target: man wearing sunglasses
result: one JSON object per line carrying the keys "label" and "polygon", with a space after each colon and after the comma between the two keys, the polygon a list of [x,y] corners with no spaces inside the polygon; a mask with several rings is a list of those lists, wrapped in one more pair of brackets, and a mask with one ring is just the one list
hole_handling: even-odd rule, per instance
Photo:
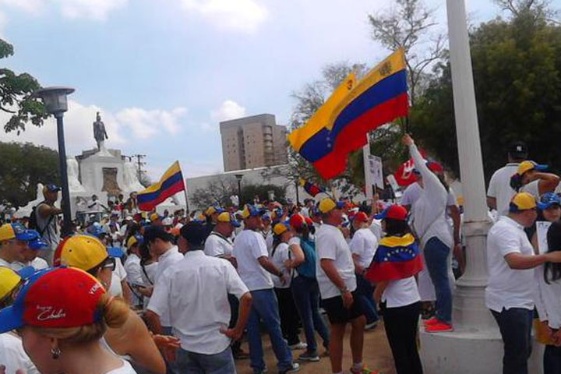
{"label": "man wearing sunglasses", "polygon": [[38,236],[36,232],[26,229],[23,225],[16,223],[10,223],[0,226],[0,266],[3,266],[12,268],[16,262],[25,262],[24,253],[28,246],[28,242],[37,238]]}

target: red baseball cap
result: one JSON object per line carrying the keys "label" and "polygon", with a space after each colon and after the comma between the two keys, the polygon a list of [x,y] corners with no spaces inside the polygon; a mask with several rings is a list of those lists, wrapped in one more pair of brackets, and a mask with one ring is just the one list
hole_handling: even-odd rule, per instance
{"label": "red baseball cap", "polygon": [[6,332],[26,326],[30,326],[50,328],[65,328],[89,325],[101,320],[102,316],[98,311],[98,303],[105,291],[103,287],[94,277],[79,269],[62,267],[48,269],[36,273],[27,280],[19,292],[12,306],[0,310],[0,332]]}
{"label": "red baseball cap", "polygon": [[353,217],[353,221],[362,222],[368,222],[369,220],[369,219],[368,215],[364,212],[359,212]]}
{"label": "red baseball cap", "polygon": [[380,220],[388,218],[391,219],[400,220],[404,221],[407,220],[408,212],[404,207],[400,205],[395,204],[388,207],[383,211],[375,216],[376,219]]}
{"label": "red baseball cap", "polygon": [[307,225],[305,217],[301,214],[298,213],[293,215],[290,218],[289,223],[294,229],[298,229],[305,225]]}

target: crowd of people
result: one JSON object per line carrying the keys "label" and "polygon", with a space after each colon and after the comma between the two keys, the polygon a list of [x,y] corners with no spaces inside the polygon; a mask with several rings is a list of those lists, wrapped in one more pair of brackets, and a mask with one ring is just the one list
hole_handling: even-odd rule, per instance
{"label": "crowd of people", "polygon": [[[460,227],[462,212],[438,162],[424,160],[410,135],[402,139],[415,163],[416,182],[406,188],[400,204],[379,202],[355,205],[348,199],[306,199],[302,205],[271,201],[234,207],[210,206],[203,212],[139,213],[130,202],[120,210],[114,203],[106,215],[92,215],[69,236],[61,238],[56,204],[60,188],[48,183],[43,190],[44,199],[26,220],[0,225],[0,363],[6,373],[228,373],[236,373],[235,360],[247,359],[254,374],[267,372],[262,342],[264,330],[269,334],[279,373],[297,372],[304,363],[312,366],[322,359],[329,360],[332,374],[344,373],[343,351],[348,324],[351,360],[347,365],[351,374],[378,373],[363,361],[365,331],[376,328],[381,317],[398,374],[423,373],[417,343],[420,320],[425,333],[453,333],[452,307],[455,278],[464,271],[464,251]],[[543,361],[545,374],[561,371],[561,199],[557,193],[559,177],[527,158],[526,145],[516,142],[509,150],[509,163],[492,176],[487,195],[495,223],[489,232],[487,250],[489,277],[485,300],[499,328],[504,344],[503,373],[526,373],[532,343],[530,334],[533,322],[540,342],[546,345]]]}

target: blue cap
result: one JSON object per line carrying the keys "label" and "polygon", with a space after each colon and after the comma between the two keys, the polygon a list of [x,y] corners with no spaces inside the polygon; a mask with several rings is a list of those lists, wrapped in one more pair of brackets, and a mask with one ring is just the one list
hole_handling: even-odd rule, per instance
{"label": "blue cap", "polygon": [[29,278],[38,271],[34,267],[30,266],[26,266],[17,271],[17,273],[21,278],[25,280]]}
{"label": "blue cap", "polygon": [[109,257],[118,258],[119,258],[123,257],[124,253],[121,249],[122,248],[114,247],[108,247],[107,250]]}
{"label": "blue cap", "polygon": [[53,192],[57,192],[61,190],[61,187],[58,186],[54,184],[48,184],[44,186],[44,191]]}
{"label": "blue cap", "polygon": [[0,226],[0,241],[15,239],[23,241],[30,241],[35,239],[39,237],[38,232],[34,230],[29,230],[25,228],[22,224],[18,223],[8,223]]}
{"label": "blue cap", "polygon": [[40,250],[48,248],[48,244],[40,238],[37,238],[30,241],[29,240],[28,247],[31,249],[36,250]]}
{"label": "blue cap", "polygon": [[547,192],[541,196],[540,200],[541,201],[537,203],[537,207],[541,210],[544,210],[549,208],[554,205],[556,205],[561,206],[561,198],[556,194],[552,192]]}

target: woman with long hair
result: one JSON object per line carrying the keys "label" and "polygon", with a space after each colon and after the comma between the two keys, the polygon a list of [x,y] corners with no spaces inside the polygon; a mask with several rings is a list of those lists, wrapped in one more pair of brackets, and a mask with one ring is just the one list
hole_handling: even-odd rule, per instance
{"label": "woman with long hair", "polygon": [[429,169],[427,162],[423,159],[412,138],[407,133],[403,138],[403,143],[408,147],[416,168],[422,177],[422,189],[418,198],[413,206],[413,228],[420,241],[427,269],[435,289],[436,299],[435,307],[436,311],[435,317],[425,321],[425,332],[432,333],[453,331],[452,320],[452,293],[449,274],[449,269],[451,261],[451,250],[454,245],[452,234],[446,216],[448,194],[447,187],[442,179]]}
{"label": "woman with long hair", "polygon": [[288,244],[296,244],[301,248],[304,260],[299,263],[293,260],[291,266],[296,270],[291,285],[294,302],[300,316],[305,335],[307,346],[306,352],[302,353],[299,357],[300,360],[307,361],[319,361],[318,348],[314,330],[318,333],[322,339],[326,354],[328,354],[329,342],[329,332],[325,323],[319,311],[320,296],[319,295],[319,286],[316,277],[316,267],[317,257],[315,247],[315,243],[310,235],[314,224],[301,214],[294,214],[290,219],[290,224],[293,235]]}
{"label": "woman with long hair", "polygon": [[78,269],[66,268],[54,268],[39,272],[30,277],[20,290],[12,306],[0,310],[0,332],[6,332],[16,329],[20,330],[24,349],[42,374],[55,374],[59,373],[72,374],[132,374],[136,373],[129,363],[106,350],[100,342],[108,327],[117,328],[123,325],[128,318],[129,307],[121,300],[112,298],[94,277]]}
{"label": "woman with long hair", "polygon": [[293,274],[293,269],[289,266],[291,260],[294,256],[292,253],[288,243],[292,236],[288,225],[281,223],[277,223],[273,228],[273,243],[271,255],[271,261],[284,275],[285,282],[281,277],[273,276],[274,289],[277,297],[279,308],[279,314],[281,322],[281,327],[283,335],[291,349],[299,349],[303,348],[299,338],[299,320],[298,315],[290,288]]}
{"label": "woman with long hair", "polygon": [[376,284],[374,295],[375,300],[381,303],[386,334],[394,359],[397,374],[422,374],[422,367],[417,348],[417,341],[418,323],[420,312],[420,296],[414,276],[422,269],[422,262],[417,243],[407,223],[407,210],[401,205],[392,205],[374,218],[382,220],[382,226],[387,236],[381,239],[371,264],[366,273],[365,278]]}
{"label": "woman with long hair", "polygon": [[[153,372],[162,374],[166,372],[165,362],[147,328],[141,318],[133,311],[129,309],[126,321],[117,328],[109,328],[104,336],[107,348],[119,355],[130,359],[134,363]],[[115,259],[108,256],[106,247],[97,239],[88,235],[76,235],[68,237],[60,243],[55,252],[53,263],[57,265],[63,265],[83,270],[98,279],[106,290],[111,289],[112,273],[115,268]]]}

